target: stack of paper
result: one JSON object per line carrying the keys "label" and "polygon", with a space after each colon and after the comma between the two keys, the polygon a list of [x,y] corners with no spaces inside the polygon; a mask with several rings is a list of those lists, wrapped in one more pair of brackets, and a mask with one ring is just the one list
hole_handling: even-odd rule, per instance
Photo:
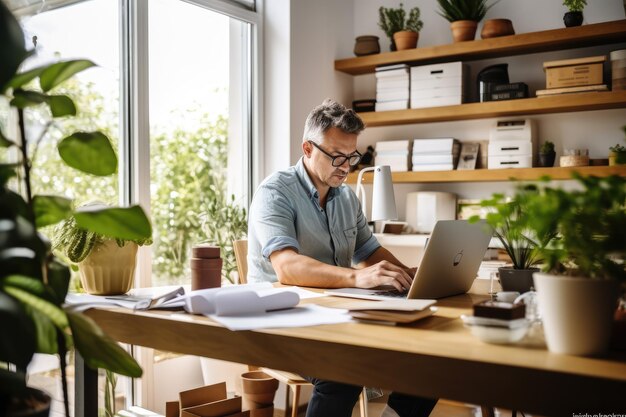
{"label": "stack of paper", "polygon": [[412,171],[433,171],[454,170],[457,164],[460,147],[459,141],[452,138],[441,138],[439,139],[416,139],[413,141],[412,164]]}
{"label": "stack of paper", "polygon": [[376,111],[400,110],[408,108],[409,102],[409,87],[410,83],[409,72],[409,68],[407,64],[398,64],[394,65],[386,66],[376,68],[377,89],[376,106]]}
{"label": "stack of paper", "polygon": [[409,171],[410,155],[410,148],[411,142],[408,140],[400,140],[396,141],[392,141],[376,142],[376,150],[375,165],[389,165],[392,172],[400,172]]}
{"label": "stack of paper", "polygon": [[410,323],[432,315],[437,311],[437,307],[432,307],[436,302],[436,300],[406,300],[372,301],[365,301],[358,303],[351,304],[348,308],[352,317],[361,321],[365,321],[380,324],[399,324]]}

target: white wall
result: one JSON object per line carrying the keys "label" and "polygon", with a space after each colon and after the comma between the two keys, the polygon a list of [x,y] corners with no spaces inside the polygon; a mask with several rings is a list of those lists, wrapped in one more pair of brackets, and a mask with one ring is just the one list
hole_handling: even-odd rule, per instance
{"label": "white wall", "polygon": [[[267,96],[267,118],[280,117],[283,122],[275,129],[266,129],[266,140],[272,141],[267,151],[280,154],[280,161],[267,165],[266,174],[294,163],[300,155],[301,132],[305,118],[311,108],[327,97],[332,97],[348,105],[355,99],[371,98],[375,97],[375,81],[373,75],[351,76],[334,71],[334,59],[352,57],[355,36],[370,34],[379,36],[382,52],[389,50],[389,41],[378,27],[378,10],[380,6],[397,7],[400,2],[387,0],[317,1],[293,0],[271,0],[266,3],[281,3],[282,13],[286,8],[290,10],[289,30],[283,35],[289,36],[289,62],[282,56],[280,72],[288,72],[288,77],[282,77],[280,81],[290,91],[289,98],[277,103]],[[539,141],[550,140],[555,142],[558,154],[563,148],[587,147],[592,158],[606,157],[610,145],[624,141],[620,127],[626,124],[626,109],[541,115],[532,117],[537,123]],[[486,140],[494,119],[368,128],[361,136],[359,144],[360,151],[380,140],[409,139],[421,137],[453,136],[461,140]],[[484,67],[500,62],[508,62],[511,82],[522,81],[528,84],[532,94],[546,85],[542,65],[543,61],[604,54],[612,50],[626,48],[626,42],[620,44],[470,62],[473,93],[476,73]],[[561,1],[529,0],[520,1],[502,0],[491,9],[486,18],[510,18],[517,33],[522,33],[563,27],[562,16],[566,10]],[[437,0],[404,0],[405,9],[420,6],[424,27],[421,32],[418,47],[452,43],[449,23],[437,14]],[[396,187],[399,215],[404,218],[404,196],[406,192],[422,189],[457,192],[462,198],[482,198],[494,192],[512,188],[508,183],[401,185]],[[624,19],[624,11],[621,0],[591,1],[585,10],[585,24]],[[266,25],[266,52],[272,60],[271,49],[282,48],[282,43],[274,45],[275,39],[268,34]],[[279,109],[281,114],[268,114]]]}

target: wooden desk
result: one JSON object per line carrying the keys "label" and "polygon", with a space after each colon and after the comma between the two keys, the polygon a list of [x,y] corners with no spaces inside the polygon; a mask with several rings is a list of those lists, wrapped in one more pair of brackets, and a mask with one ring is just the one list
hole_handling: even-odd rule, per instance
{"label": "wooden desk", "polygon": [[[626,412],[626,353],[613,353],[604,358],[589,358],[552,354],[543,348],[530,348],[484,344],[472,336],[462,325],[459,316],[468,311],[472,303],[485,297],[473,293],[441,300],[438,314],[408,327],[399,327],[354,323],[297,328],[232,332],[203,317],[162,311],[134,312],[119,308],[94,309],[87,312],[108,334],[121,342],[164,350],[280,369],[342,382],[379,387],[416,395],[444,398],[470,403],[496,406],[550,416],[570,416],[574,413]],[[326,305],[339,305],[350,301],[331,297],[316,301]]]}

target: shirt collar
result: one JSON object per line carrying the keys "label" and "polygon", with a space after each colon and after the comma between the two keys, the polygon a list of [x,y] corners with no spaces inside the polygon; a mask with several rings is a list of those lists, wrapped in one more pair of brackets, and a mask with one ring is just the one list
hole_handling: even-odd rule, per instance
{"label": "shirt collar", "polygon": [[[300,182],[304,188],[308,191],[309,197],[317,199],[319,198],[319,194],[304,166],[303,157],[301,157],[297,163],[295,168],[296,174]],[[338,192],[338,188],[331,187],[329,190],[327,201],[332,200],[336,196]]]}

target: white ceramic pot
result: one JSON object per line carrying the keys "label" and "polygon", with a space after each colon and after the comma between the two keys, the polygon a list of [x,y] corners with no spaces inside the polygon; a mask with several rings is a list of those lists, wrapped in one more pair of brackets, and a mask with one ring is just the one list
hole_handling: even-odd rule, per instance
{"label": "white ceramic pot", "polygon": [[128,241],[123,247],[119,247],[115,240],[109,240],[95,247],[89,255],[78,265],[81,282],[85,291],[90,294],[97,295],[107,295],[124,294],[132,288],[136,263],[136,256],[138,248],[137,244]]}
{"label": "white ceramic pot", "polygon": [[599,280],[575,277],[558,276],[542,273],[534,273],[534,280],[548,348],[551,352],[576,355],[597,355],[607,352],[610,340],[612,321],[618,298],[618,283],[612,280]]}

